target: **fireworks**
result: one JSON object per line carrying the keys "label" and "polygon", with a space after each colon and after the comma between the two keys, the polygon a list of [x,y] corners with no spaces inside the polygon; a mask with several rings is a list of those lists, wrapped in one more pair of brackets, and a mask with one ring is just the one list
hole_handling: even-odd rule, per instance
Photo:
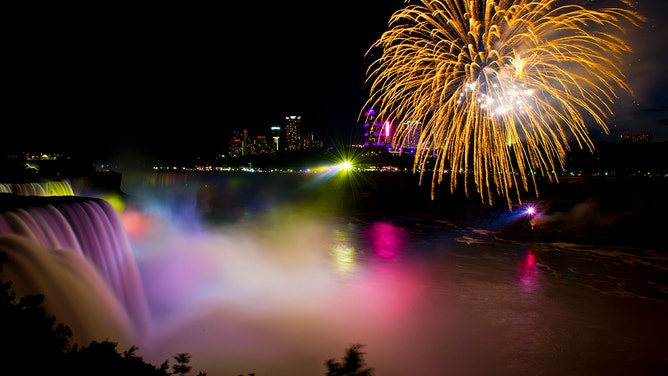
{"label": "fireworks", "polygon": [[[419,5],[409,4],[391,16],[388,28],[366,53],[382,52],[366,72],[372,93],[364,108],[377,108],[378,118],[391,119],[396,127],[392,143],[401,146],[414,129],[406,124],[422,123],[413,172],[419,171],[421,183],[425,173],[432,175],[432,199],[436,185],[449,173],[451,191],[456,190],[460,178],[468,195],[470,176],[482,200],[492,204],[494,195],[507,198],[509,207],[515,198],[521,204],[521,193],[533,186],[538,195],[536,176],[546,176],[549,181],[557,181],[557,173],[565,167],[566,153],[572,144],[593,151],[594,147],[586,124],[594,124],[608,133],[607,120],[618,91],[631,92],[622,71],[622,58],[632,50],[623,38],[626,27],[637,27],[645,19],[622,0],[619,7],[591,9],[576,5],[559,5],[554,0],[421,0]],[[433,168],[425,168],[431,160]]]}

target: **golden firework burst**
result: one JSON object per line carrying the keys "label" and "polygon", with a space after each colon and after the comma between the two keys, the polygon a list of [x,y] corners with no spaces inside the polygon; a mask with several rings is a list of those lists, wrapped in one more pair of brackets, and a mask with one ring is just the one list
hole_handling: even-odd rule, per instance
{"label": "golden firework burst", "polygon": [[449,174],[451,191],[455,190],[461,180],[468,195],[470,175],[482,201],[491,203],[495,195],[506,198],[510,208],[515,200],[521,204],[522,190],[529,191],[531,184],[538,195],[537,176],[545,176],[550,181],[558,181],[557,174],[565,168],[566,153],[573,142],[581,148],[593,151],[594,145],[589,135],[588,124],[595,125],[607,133],[612,107],[619,91],[631,92],[622,70],[624,56],[632,50],[623,37],[626,28],[639,26],[644,19],[627,1],[621,0],[620,6],[591,9],[575,4],[560,5],[554,0],[422,0],[417,4],[408,4],[390,17],[387,31],[367,50],[367,57],[381,51],[367,71],[367,81],[370,85],[370,96],[363,110],[374,108],[381,119],[391,119],[396,128],[392,140],[393,145],[402,145],[415,129],[405,124],[422,123],[413,172],[419,171],[421,183],[424,174],[432,174],[432,199],[435,187]]}

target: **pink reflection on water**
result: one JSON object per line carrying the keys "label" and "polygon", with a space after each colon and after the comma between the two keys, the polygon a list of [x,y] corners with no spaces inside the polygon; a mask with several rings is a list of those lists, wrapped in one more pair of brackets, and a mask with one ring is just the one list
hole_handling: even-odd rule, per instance
{"label": "pink reflection on water", "polygon": [[524,257],[521,262],[518,274],[519,274],[519,280],[522,287],[525,291],[535,291],[538,287],[538,272],[537,261],[534,253],[530,248]]}
{"label": "pink reflection on water", "polygon": [[368,237],[370,241],[370,251],[383,258],[389,259],[394,258],[400,253],[405,246],[408,240],[408,236],[402,228],[386,222],[374,222],[369,229]]}

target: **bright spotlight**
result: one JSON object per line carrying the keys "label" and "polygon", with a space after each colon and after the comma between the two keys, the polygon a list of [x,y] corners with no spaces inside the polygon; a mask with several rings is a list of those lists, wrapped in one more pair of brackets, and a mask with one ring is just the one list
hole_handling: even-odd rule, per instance
{"label": "bright spotlight", "polygon": [[352,163],[348,161],[344,161],[339,164],[339,168],[343,170],[351,170],[352,168]]}

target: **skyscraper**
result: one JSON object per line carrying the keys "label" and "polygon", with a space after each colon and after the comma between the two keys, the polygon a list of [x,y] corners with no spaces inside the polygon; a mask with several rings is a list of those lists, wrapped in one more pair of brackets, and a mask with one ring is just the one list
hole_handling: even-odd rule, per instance
{"label": "skyscraper", "polygon": [[400,139],[401,145],[394,145],[399,148],[399,151],[406,152],[413,154],[416,150],[421,135],[422,123],[417,121],[413,121],[404,123],[404,127],[403,136],[401,140]]}
{"label": "skyscraper", "polygon": [[286,116],[285,137],[286,137],[285,146],[285,150],[291,151],[292,150],[300,150],[301,148],[301,116],[295,115]]}
{"label": "skyscraper", "polygon": [[230,143],[229,148],[229,152],[231,156],[243,156],[247,154],[248,134],[247,130],[245,129],[242,131],[234,131]]}
{"label": "skyscraper", "polygon": [[279,145],[280,132],[281,130],[280,126],[272,126],[271,129],[271,131],[275,146],[277,151],[280,150]]}
{"label": "skyscraper", "polygon": [[391,123],[388,121],[382,122],[378,122],[375,110],[370,109],[365,113],[364,134],[364,141],[363,145],[366,147],[379,146],[391,146]]}

